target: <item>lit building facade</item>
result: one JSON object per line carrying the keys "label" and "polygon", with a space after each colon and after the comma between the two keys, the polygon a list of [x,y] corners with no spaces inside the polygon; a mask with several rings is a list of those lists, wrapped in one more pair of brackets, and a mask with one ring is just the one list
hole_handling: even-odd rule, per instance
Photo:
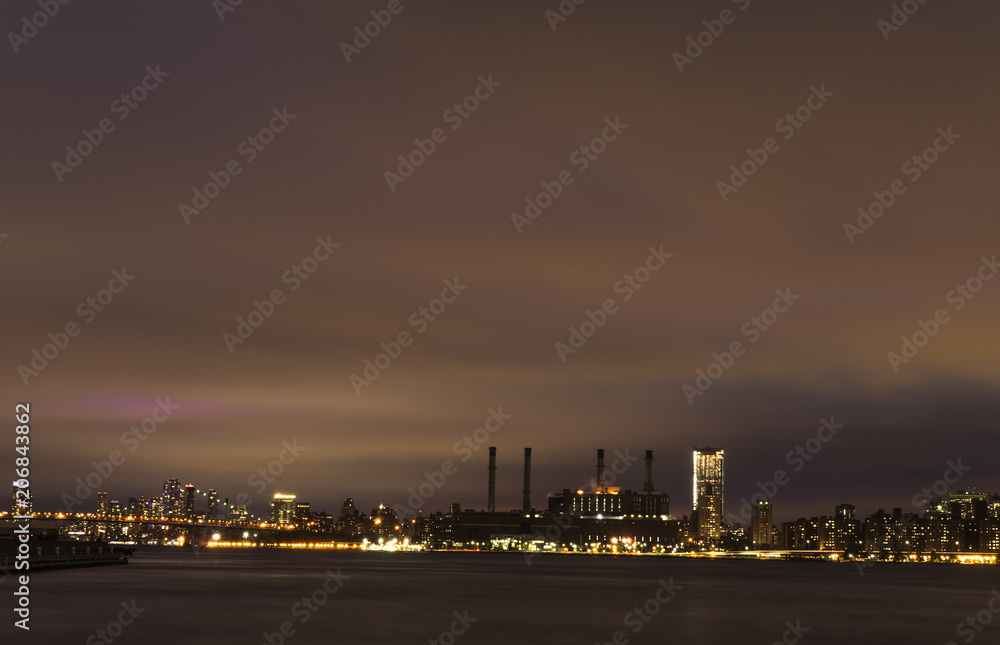
{"label": "lit building facade", "polygon": [[724,449],[708,447],[699,448],[695,446],[693,452],[693,507],[697,518],[698,536],[701,541],[717,543],[721,536],[722,518],[724,514]]}
{"label": "lit building facade", "polygon": [[842,504],[835,507],[835,516],[822,525],[822,538],[820,542],[820,548],[826,550],[846,551],[853,550],[860,550],[862,545],[860,540],[858,523],[855,517],[856,510],[854,505]]}
{"label": "lit building facade", "polygon": [[295,505],[296,496],[278,493],[275,493],[273,501],[269,504],[268,513],[268,519],[269,523],[282,526],[294,524],[295,518]]}
{"label": "lit building facade", "polygon": [[189,484],[184,487],[184,504],[183,517],[190,520],[195,518],[195,512],[194,508],[196,487],[192,484]]}
{"label": "lit building facade", "polygon": [[550,512],[560,512],[582,517],[603,518],[664,518],[669,515],[669,496],[657,491],[622,491],[617,487],[605,486],[603,492],[588,493],[582,490],[573,491],[566,489],[560,494],[548,497],[548,508]]}
{"label": "lit building facade", "polygon": [[217,521],[219,514],[219,507],[220,505],[218,492],[214,489],[209,489],[207,496],[208,499],[207,504],[207,511],[206,520],[212,522]]}
{"label": "lit building facade", "polygon": [[753,505],[751,517],[751,531],[750,540],[754,547],[759,548],[769,548],[773,546],[772,531],[772,509],[770,501],[766,500],[759,500]]}
{"label": "lit building facade", "polygon": [[169,479],[164,482],[162,498],[162,517],[178,519],[182,517],[183,513],[182,489],[178,479]]}
{"label": "lit building facade", "polygon": [[877,512],[868,516],[864,522],[864,547],[865,551],[879,553],[896,549],[896,537],[898,530],[899,520],[898,516],[890,515],[880,508]]}

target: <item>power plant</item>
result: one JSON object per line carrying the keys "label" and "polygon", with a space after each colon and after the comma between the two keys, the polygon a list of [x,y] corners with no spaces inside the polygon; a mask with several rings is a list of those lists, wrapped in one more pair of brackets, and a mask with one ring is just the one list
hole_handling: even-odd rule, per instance
{"label": "power plant", "polygon": [[486,511],[463,509],[455,503],[450,512],[429,516],[430,547],[445,549],[567,550],[584,552],[605,549],[641,552],[663,550],[683,541],[686,535],[684,522],[669,517],[669,496],[653,488],[653,451],[645,450],[645,477],[641,490],[623,489],[619,481],[637,458],[617,451],[609,469],[605,462],[605,449],[597,449],[596,477],[582,487],[564,489],[559,493],[548,496],[544,511],[533,509],[531,501],[532,448],[524,447],[522,502],[521,510],[496,511],[496,471],[497,447],[489,447],[487,498]]}

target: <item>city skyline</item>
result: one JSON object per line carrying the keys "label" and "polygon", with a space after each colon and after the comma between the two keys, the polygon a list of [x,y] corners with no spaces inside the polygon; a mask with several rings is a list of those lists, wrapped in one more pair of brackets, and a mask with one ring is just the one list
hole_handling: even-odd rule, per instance
{"label": "city skyline", "polygon": [[[190,517],[195,504],[223,509],[241,508],[252,516],[266,518],[271,500],[280,497],[310,499],[280,484],[263,470],[258,473],[257,485],[263,487],[254,496],[243,492],[231,498],[213,488],[202,490],[190,482],[182,486],[178,478],[168,478],[162,482],[162,495],[116,495],[109,502],[108,491],[90,487],[86,481],[77,481],[86,495],[65,494],[59,508],[44,508],[41,512],[89,512],[92,505],[100,512],[110,504],[124,500],[145,500],[159,505],[165,517]],[[709,506],[712,526],[705,537],[717,540],[721,525],[739,525],[751,531],[758,501],[766,502],[768,518],[778,507],[778,517],[785,521],[813,516],[809,513],[782,513],[781,494],[788,482],[778,477],[765,483],[758,481],[753,489],[732,493],[728,512],[724,497],[711,492],[711,486],[721,483],[725,491],[723,448],[693,446],[694,459],[690,477],[694,484],[692,505],[669,515],[678,519],[690,517],[698,533],[697,507],[693,501],[699,498],[719,498]],[[651,450],[645,450],[645,469],[641,465],[642,461],[628,449],[615,451],[609,468],[605,463],[605,449],[598,449],[597,477],[586,477],[581,473],[571,490],[581,489],[589,492],[652,491],[655,474]],[[365,502],[363,506],[406,509],[406,496],[417,494],[422,503],[418,509],[407,509],[412,515],[417,510],[426,515],[449,510],[457,504],[466,509],[489,510],[490,495],[496,492],[495,481],[488,475],[498,452],[497,446],[490,446],[490,462],[483,467],[483,479],[489,481],[482,491],[482,504],[475,496],[472,501],[447,497],[447,475],[438,482],[427,476],[420,484],[434,483],[430,495],[419,495],[413,487],[391,499],[381,499]],[[899,508],[908,513],[927,512],[930,501],[961,493],[978,493],[978,487],[967,483],[968,468],[960,460],[948,462],[942,477],[918,490],[906,500],[899,500],[899,506],[885,499],[867,509],[870,513],[887,508]],[[533,510],[544,510],[546,501],[557,497],[567,488],[562,487],[531,498],[521,489],[522,503],[500,508],[501,513],[523,508],[529,498]],[[337,508],[340,502],[325,502],[324,499],[341,499],[342,493],[335,493],[311,505],[316,509]],[[670,510],[678,510],[677,500],[685,498],[676,494]],[[982,491],[990,495],[997,486],[993,483]],[[525,460],[530,464],[529,448],[525,448]],[[355,500],[354,494],[348,490],[346,499]],[[645,473],[642,485],[636,478]],[[533,469],[530,478],[537,477],[537,469]],[[518,483],[525,472],[523,465]],[[670,499],[670,490],[663,493]],[[814,508],[814,504],[802,508]]]}
{"label": "city skyline", "polygon": [[[505,550],[527,551],[688,553],[725,551],[733,555],[775,551],[807,558],[836,551],[834,557],[857,561],[860,574],[876,560],[917,558],[921,561],[989,562],[1000,549],[1000,493],[978,493],[952,487],[961,477],[960,469],[934,484],[921,509],[912,512],[896,506],[859,516],[854,504],[838,503],[832,515],[815,515],[773,523],[771,500],[754,495],[749,516],[718,518],[720,506],[712,497],[713,482],[703,481],[696,512],[679,518],[669,514],[669,496],[655,490],[652,475],[653,451],[645,451],[646,475],[642,492],[613,485],[620,463],[605,464],[604,449],[597,449],[597,477],[591,480],[592,491],[566,489],[548,497],[540,509],[526,499],[522,510],[473,509],[454,502],[447,511],[426,512],[422,508],[380,504],[368,515],[358,510],[352,497],[344,499],[337,516],[313,508],[293,494],[274,493],[264,515],[248,514],[246,506],[226,507],[221,518],[214,488],[204,493],[206,512],[198,511],[191,501],[195,486],[186,484],[183,499],[176,478],[164,481],[162,498],[129,497],[126,505],[97,492],[98,512],[36,513],[33,519],[63,522],[59,532],[71,536],[110,540],[114,543],[222,546],[282,545],[349,548]],[[719,474],[721,449],[695,449],[694,475],[696,482]],[[27,501],[12,497],[12,514],[17,517],[32,516],[30,494]],[[530,449],[525,449],[525,482],[530,481]],[[953,559],[962,554],[982,554],[970,558]]]}

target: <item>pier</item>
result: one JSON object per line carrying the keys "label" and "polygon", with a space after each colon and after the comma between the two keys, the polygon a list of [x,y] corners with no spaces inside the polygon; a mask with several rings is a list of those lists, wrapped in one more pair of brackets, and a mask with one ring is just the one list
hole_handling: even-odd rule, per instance
{"label": "pier", "polygon": [[22,573],[32,573],[40,571],[128,564],[128,556],[134,553],[134,549],[123,549],[112,546],[82,543],[71,543],[51,541],[31,540],[29,544],[28,569],[16,569],[18,541],[3,538],[0,542],[0,577]]}

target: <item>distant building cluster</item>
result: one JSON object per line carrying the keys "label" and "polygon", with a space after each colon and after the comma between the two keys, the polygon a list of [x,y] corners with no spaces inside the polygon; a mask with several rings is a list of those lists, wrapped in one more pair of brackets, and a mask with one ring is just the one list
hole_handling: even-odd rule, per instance
{"label": "distant building cluster", "polygon": [[924,514],[903,512],[901,508],[894,508],[891,514],[880,509],[860,522],[855,519],[853,505],[837,506],[835,515],[799,519],[793,522],[784,522],[776,536],[775,546],[789,549],[808,549],[873,553],[885,556],[896,552],[907,553],[959,552],[982,553],[997,553],[1000,549],[1000,495],[960,490],[944,499],[936,497],[926,502]]}

